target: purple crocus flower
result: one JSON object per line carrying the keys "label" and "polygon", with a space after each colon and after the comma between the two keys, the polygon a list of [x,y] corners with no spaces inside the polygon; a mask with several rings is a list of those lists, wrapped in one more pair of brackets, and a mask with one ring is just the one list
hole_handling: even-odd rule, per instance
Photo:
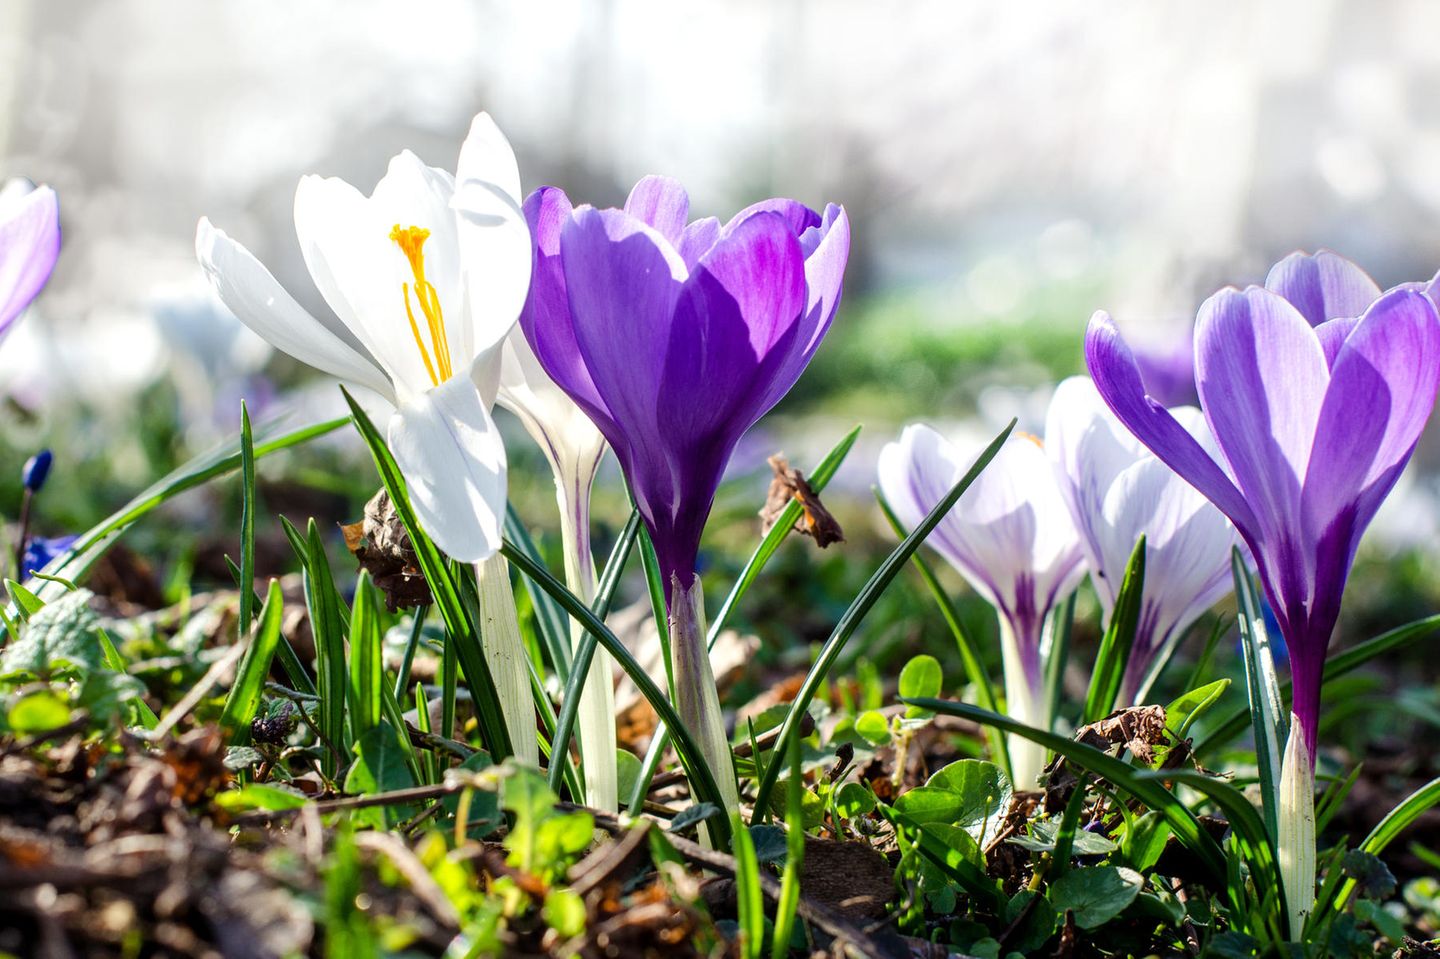
{"label": "purple crocus flower", "polygon": [[689,197],[677,181],[651,175],[635,185],[623,209],[574,208],[562,190],[542,187],[523,204],[535,245],[534,279],[520,323],[544,370],[588,414],[615,451],[656,549],[671,615],[677,707],[698,732],[722,787],[733,779],[703,636],[703,610],[695,567],[700,538],[723,472],[740,437],[791,388],[826,334],[838,306],[849,247],[849,223],[843,208],[831,204],[822,215],[791,199],[770,199],[747,208],[723,225],[714,217],[688,222]]}
{"label": "purple crocus flower", "polygon": [[58,202],[55,192],[49,186],[33,187],[26,181],[13,181],[0,192],[0,338],[24,311],[49,279],[58,257],[60,242]]}
{"label": "purple crocus flower", "polygon": [[1202,304],[1196,323],[1196,377],[1200,401],[1221,455],[1213,458],[1145,389],[1132,354],[1108,315],[1096,312],[1085,337],[1087,365],[1106,403],[1141,442],[1227,514],[1249,547],[1290,654],[1293,680],[1293,722],[1281,779],[1283,821],[1287,802],[1295,818],[1283,822],[1279,844],[1295,936],[1313,897],[1313,771],[1323,666],[1348,573],[1361,535],[1401,473],[1432,410],[1440,383],[1440,317],[1431,299],[1414,283],[1383,294],[1359,268],[1333,253],[1290,255],[1270,272],[1265,288],[1223,289]]}

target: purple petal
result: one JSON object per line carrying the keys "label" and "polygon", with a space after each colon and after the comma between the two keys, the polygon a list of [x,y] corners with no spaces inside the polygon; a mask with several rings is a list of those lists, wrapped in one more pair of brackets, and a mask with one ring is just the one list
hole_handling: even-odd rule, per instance
{"label": "purple petal", "polygon": [[1358,317],[1340,317],[1323,322],[1314,328],[1324,354],[1328,368],[1333,369],[1341,347],[1359,321]]}
{"label": "purple petal", "polygon": [[576,342],[560,252],[560,240],[563,227],[571,218],[572,206],[564,192],[554,187],[542,187],[530,195],[523,205],[535,248],[530,291],[520,317],[520,323],[527,340],[547,374],[571,396],[598,423],[612,419],[607,406],[598,393]]}
{"label": "purple petal", "polygon": [[687,274],[683,263],[662,236],[639,220],[621,211],[585,208],[575,211],[561,232],[560,250],[576,346],[597,392],[620,430],[632,436],[654,427],[661,400],[660,387],[676,300]]}
{"label": "purple petal", "polygon": [[1304,491],[1307,518],[1318,535],[1351,503],[1356,507],[1356,539],[1397,479],[1433,409],[1440,384],[1440,318],[1428,297],[1412,290],[1396,290],[1378,299],[1343,343],[1333,367],[1331,383],[1322,408]]}
{"label": "purple petal", "polygon": [[1164,346],[1146,348],[1142,346],[1135,349],[1133,355],[1140,370],[1146,393],[1166,407],[1198,405],[1198,396],[1195,388],[1193,329],[1189,329]]}
{"label": "purple petal", "polygon": [[1100,310],[1092,317],[1086,333],[1085,348],[1087,367],[1107,405],[1135,436],[1162,460],[1224,512],[1249,540],[1259,530],[1253,511],[1220,466],[1195,439],[1164,407],[1147,397],[1133,356],[1108,314]]}
{"label": "purple petal", "polygon": [[1280,296],[1255,286],[1242,292],[1231,288],[1216,293],[1201,306],[1196,326],[1196,384],[1212,432],[1236,482],[1260,522],[1262,536],[1273,540],[1275,532],[1300,527],[1300,488],[1310,456],[1330,374],[1318,338],[1297,310]]}
{"label": "purple petal", "polygon": [[735,215],[724,227],[724,233],[728,233],[749,217],[761,212],[768,212],[778,214],[785,220],[792,235],[799,238],[808,230],[822,224],[822,217],[809,207],[792,199],[780,198],[771,198],[748,206]]}
{"label": "purple petal", "polygon": [[844,209],[833,205],[827,211],[827,221],[822,227],[809,229],[801,239],[802,252],[807,238],[813,242],[812,252],[805,256],[805,274],[807,289],[807,303],[791,351],[770,383],[760,407],[763,413],[773,407],[797,381],[827,333],[839,306],[850,245],[850,225]]}
{"label": "purple petal", "polygon": [[717,218],[707,217],[695,221],[687,226],[683,232],[678,246],[678,250],[688,269],[693,270],[701,257],[714,245],[720,234],[720,225]]}
{"label": "purple petal", "polygon": [[[733,443],[764,410],[756,404],[770,394],[773,375],[786,367],[806,297],[805,265],[797,240],[781,217],[766,212],[751,217],[718,241],[700,261],[681,293],[669,341],[661,395],[668,398],[662,409],[661,428],[675,436],[697,439],[719,432]],[[764,381],[756,380],[761,371],[768,374]]]}
{"label": "purple petal", "polygon": [[1287,299],[1313,327],[1335,318],[1359,317],[1380,295],[1380,289],[1368,275],[1351,261],[1328,250],[1321,250],[1312,255],[1297,251],[1284,258],[1272,268],[1266,279],[1265,288]]}
{"label": "purple petal", "polygon": [[648,175],[640,180],[632,190],[624,206],[624,211],[652,228],[661,235],[673,246],[678,248],[686,225],[689,209],[688,194],[677,179],[654,175]]}
{"label": "purple petal", "polygon": [[58,201],[55,193],[50,187],[41,187],[21,197],[6,202],[0,209],[0,262],[0,334],[27,307],[44,286],[54,268],[60,248],[60,230],[58,216]]}

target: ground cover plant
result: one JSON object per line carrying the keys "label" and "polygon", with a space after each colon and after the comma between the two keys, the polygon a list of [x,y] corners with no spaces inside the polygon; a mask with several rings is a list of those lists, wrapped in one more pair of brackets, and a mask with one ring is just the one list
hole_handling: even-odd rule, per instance
{"label": "ground cover plant", "polygon": [[[1367,698],[1432,727],[1440,706],[1423,696],[1391,698],[1372,676],[1440,628],[1438,613],[1330,649],[1362,534],[1406,467],[1440,390],[1440,320],[1433,281],[1384,290],[1334,252],[1287,256],[1259,286],[1223,289],[1199,306],[1192,346],[1167,378],[1100,312],[1070,346],[1089,372],[1057,386],[1041,438],[1007,427],[976,443],[912,424],[865,465],[874,501],[842,511],[828,493],[840,467],[860,455],[861,427],[836,432],[814,464],[773,459],[770,489],[720,490],[745,437],[820,356],[842,299],[852,231],[846,208],[763,198],[726,220],[690,217],[688,194],[670,177],[642,178],[619,210],[577,206],[556,186],[529,192],[502,131],[481,113],[449,172],[402,152],[368,196],[339,179],[305,176],[295,194],[295,225],[311,280],[336,319],[312,314],[244,246],[202,218],[195,238],[199,266],[235,316],[294,358],[340,380],[348,416],[310,424],[255,423],[242,405],[238,436],[164,475],[94,527],[56,540],[33,531],[63,467],[43,450],[13,471],[19,486],[0,645],[0,950],[13,955],[480,956],[1432,956],[1440,926],[1434,751],[1390,752],[1362,713]],[[39,293],[61,251],[56,193],[43,187],[0,199],[0,335]],[[195,590],[194,556],[164,583],[133,543],[183,496],[215,496],[216,588]],[[355,436],[367,455],[339,530],[283,478],[329,464],[322,440]],[[883,637],[922,628],[945,639],[921,651]],[[496,405],[524,426],[507,447]],[[527,471],[555,493],[521,500]],[[609,452],[619,474],[596,484]]]}

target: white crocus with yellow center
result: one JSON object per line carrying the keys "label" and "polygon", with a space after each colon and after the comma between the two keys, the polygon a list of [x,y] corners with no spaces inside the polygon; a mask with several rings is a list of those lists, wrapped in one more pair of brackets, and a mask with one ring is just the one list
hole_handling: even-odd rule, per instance
{"label": "white crocus with yellow center", "polygon": [[528,291],[532,255],[514,152],[488,114],[478,115],[462,148],[455,175],[425,164],[407,150],[394,158],[370,197],[337,178],[302,177],[295,195],[295,225],[304,260],[314,283],[336,317],[316,317],[301,307],[250,252],[202,218],[197,231],[197,254],[219,296],[241,321],[281,350],[322,371],[372,389],[395,405],[386,438],[404,477],[418,518],[435,543],[454,559],[476,564],[480,580],[482,636],[518,758],[536,762],[534,716],[505,563],[498,555],[506,498],[506,457],[491,411],[499,387],[501,347],[518,317]]}

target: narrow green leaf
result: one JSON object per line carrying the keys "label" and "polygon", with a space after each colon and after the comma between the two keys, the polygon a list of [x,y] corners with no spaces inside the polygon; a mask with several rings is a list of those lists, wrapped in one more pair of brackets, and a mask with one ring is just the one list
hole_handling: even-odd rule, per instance
{"label": "narrow green leaf", "polygon": [[[1416,790],[1395,807],[1377,824],[1356,849],[1377,857],[1383,851],[1421,816],[1440,803],[1440,778],[1436,778]],[[1354,892],[1356,881],[1352,878],[1346,878],[1336,896],[1328,902],[1319,903],[1317,907],[1317,918],[1323,915],[1328,909],[1338,911],[1349,901]]]}
{"label": "narrow green leaf", "polygon": [[[775,755],[782,755],[791,737],[797,735],[802,716],[841,652],[866,615],[924,540],[995,456],[1016,425],[1014,419],[981,454],[966,473],[936,505],[909,536],[897,546],[875,572],[840,619],[802,684],[779,729],[774,747]],[[770,763],[759,780],[755,804],[756,816],[762,820],[769,815],[769,801],[779,770],[779,763]]]}
{"label": "narrow green leaf", "polygon": [[247,405],[242,398],[240,442],[242,503],[240,580],[238,586],[240,597],[238,627],[239,634],[243,636],[249,630],[254,612],[255,538],[255,528],[257,504],[255,458],[251,425]]}
{"label": "narrow green leaf", "polygon": [[[81,535],[50,573],[76,583],[133,523],[176,496],[235,470],[241,466],[241,458],[233,443],[228,440],[215,449],[192,459],[147,488],[114,513]],[[346,424],[347,418],[338,418],[296,430],[254,445],[254,457],[257,461],[274,452],[294,447],[335,431]],[[47,598],[59,593],[62,587],[47,583],[41,590]]]}
{"label": "narrow green leaf", "polygon": [[358,577],[351,619],[349,650],[349,680],[348,687],[351,734],[354,740],[360,740],[380,722],[382,711],[382,697],[383,663],[378,605],[368,571],[362,571]]}
{"label": "narrow green leaf", "polygon": [[493,760],[499,762],[513,753],[493,679],[486,664],[473,620],[460,594],[448,564],[416,519],[408,498],[407,486],[383,439],[361,406],[342,388],[355,426],[369,448],[381,479],[410,538],[417,560],[446,626],[447,644],[454,649],[470,690],[483,740]]}
{"label": "narrow green leaf", "polygon": [[1272,841],[1278,834],[1279,792],[1282,758],[1288,733],[1288,715],[1281,697],[1261,603],[1240,549],[1236,546],[1232,551],[1232,570],[1234,577],[1248,694],[1265,823]]}
{"label": "narrow green leaf", "polygon": [[320,701],[319,730],[333,748],[327,751],[323,767],[327,775],[334,775],[340,766],[350,760],[350,742],[346,730],[346,691],[347,683],[345,629],[341,613],[343,602],[335,588],[318,526],[312,518],[307,527],[308,544],[306,565],[303,574],[303,585],[308,613],[316,648],[317,684]]}
{"label": "narrow green leaf", "polygon": [[1141,770],[1096,748],[1050,732],[1030,727],[1005,716],[962,703],[922,698],[913,703],[946,715],[954,716],[984,725],[992,725],[1045,746],[1129,793],[1163,816],[1170,825],[1179,841],[1196,854],[1200,864],[1217,884],[1224,885],[1227,877],[1226,860],[1220,848],[1202,828],[1191,811],[1175,796],[1158,783],[1144,778]]}
{"label": "narrow green leaf", "polygon": [[[975,687],[978,704],[989,711],[997,711],[998,707],[993,688],[978,651],[961,623],[958,610],[944,589],[932,568],[921,552],[916,550],[911,559],[939,608],[956,643],[968,682]],[[996,730],[987,729],[991,754],[1007,776],[1012,776],[1005,736]],[[909,534],[877,486],[874,494],[885,518],[897,536],[903,540]]]}
{"label": "narrow green leaf", "polygon": [[736,864],[735,886],[738,923],[740,931],[739,948],[742,959],[758,959],[762,954],[764,935],[764,896],[760,881],[759,865],[756,856],[753,842],[738,813],[732,812],[730,816]]}
{"label": "narrow green leaf", "polygon": [[1218,701],[1231,684],[1230,678],[1223,678],[1198,688],[1189,690],[1166,706],[1166,726],[1177,739],[1183,739],[1191,727],[1205,711]]}
{"label": "narrow green leaf", "polygon": [[1085,805],[1088,785],[1088,775],[1082,773],[1074,787],[1071,797],[1065,808],[1056,837],[1048,881],[1055,882],[1070,868],[1070,859],[1074,848],[1079,819]]}
{"label": "narrow green leaf", "polygon": [[1142,535],[1136,544],[1128,562],[1108,625],[1099,649],[1086,700],[1083,723],[1091,724],[1109,715],[1114,709],[1134,645],[1143,597],[1147,540]]}
{"label": "narrow green leaf", "polygon": [[799,739],[791,739],[789,747],[789,775],[787,783],[786,826],[787,855],[782,875],[781,894],[777,904],[772,941],[772,959],[786,959],[790,954],[790,943],[800,892],[800,875],[805,853],[804,804],[804,786]]}
{"label": "narrow green leaf", "polygon": [[[507,542],[502,547],[503,554],[517,569],[553,597],[566,613],[579,621],[581,626],[595,637],[626,673],[662,721],[674,731],[677,749],[690,781],[694,799],[724,808],[714,777],[689,731],[681,724],[668,695],[659,688],[629,650],[593,612],[546,569]],[[729,822],[721,816],[712,822],[717,832],[729,833]],[[729,836],[717,837],[717,846],[728,847]]]}
{"label": "narrow green leaf", "polygon": [[236,678],[226,698],[220,720],[220,726],[226,733],[230,745],[247,745],[250,739],[250,725],[260,704],[265,682],[280,638],[283,607],[283,597],[278,581],[271,580],[265,605],[253,636],[237,670]]}
{"label": "narrow green leaf", "polygon": [[[551,668],[562,683],[567,682],[570,674],[572,657],[565,616],[553,599],[527,581],[525,585],[530,598],[540,636],[549,659]],[[543,565],[544,560],[513,504],[508,504],[503,535],[536,562]]]}
{"label": "narrow green leaf", "polygon": [[[552,755],[568,756],[581,696],[582,687],[591,667],[597,643],[595,637],[587,632],[576,649],[569,680],[567,679],[561,701],[562,708],[556,723]],[[626,562],[639,532],[641,521],[638,511],[634,511],[615,544],[607,561],[591,609],[601,621],[607,615]],[[549,777],[549,788],[558,792],[564,765],[552,761]],[[598,761],[607,761],[608,757],[598,757]]]}
{"label": "narrow green leaf", "polygon": [[[1391,650],[1428,635],[1440,628],[1440,613],[1398,627],[1331,657],[1326,663],[1324,687],[1328,689],[1333,683],[1373,659]],[[1233,740],[1243,732],[1249,718],[1248,708],[1243,706],[1236,709],[1223,720],[1200,742],[1193,747],[1198,756]],[[1281,686],[1282,697],[1288,708],[1292,683],[1287,679]]]}

